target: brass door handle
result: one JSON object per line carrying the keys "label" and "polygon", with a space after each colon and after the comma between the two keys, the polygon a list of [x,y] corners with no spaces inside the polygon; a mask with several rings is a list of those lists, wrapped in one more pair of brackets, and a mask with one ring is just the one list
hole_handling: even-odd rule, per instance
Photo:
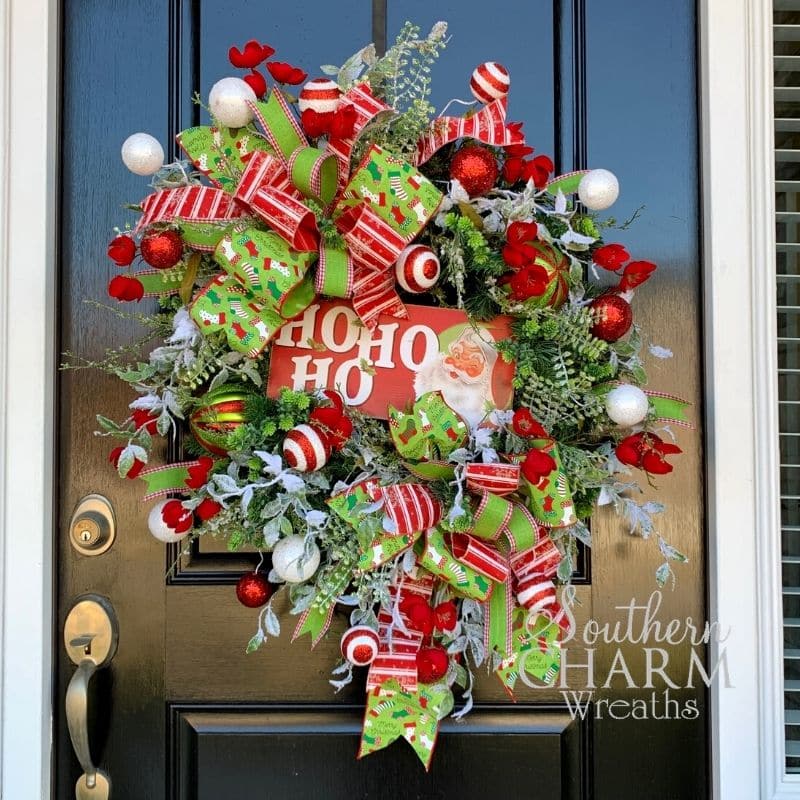
{"label": "brass door handle", "polygon": [[68,728],[74,751],[83,771],[76,784],[76,800],[109,800],[111,789],[110,778],[94,764],[90,749],[88,723],[88,692],[91,679],[97,670],[109,664],[116,652],[118,639],[118,625],[112,606],[106,599],[96,595],[86,595],[77,599],[68,615],[64,629],[64,641],[69,658],[78,666],[67,687],[65,704]]}

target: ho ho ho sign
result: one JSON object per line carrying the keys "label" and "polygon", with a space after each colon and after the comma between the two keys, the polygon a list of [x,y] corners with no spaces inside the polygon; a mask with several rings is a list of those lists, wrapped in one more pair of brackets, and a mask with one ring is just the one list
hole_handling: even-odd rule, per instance
{"label": "ho ho ho sign", "polygon": [[371,331],[362,325],[350,304],[343,300],[312,304],[302,315],[285,324],[273,341],[267,390],[269,396],[276,396],[282,387],[304,390],[331,388],[341,392],[347,403],[369,416],[386,419],[389,405],[402,409],[417,397],[430,391],[441,390],[448,404],[471,425],[477,425],[492,408],[506,409],[511,405],[514,365],[503,362],[493,344],[510,335],[510,318],[501,316],[484,323],[471,322],[465,313],[458,310],[409,305],[407,320],[382,315],[375,330]]}

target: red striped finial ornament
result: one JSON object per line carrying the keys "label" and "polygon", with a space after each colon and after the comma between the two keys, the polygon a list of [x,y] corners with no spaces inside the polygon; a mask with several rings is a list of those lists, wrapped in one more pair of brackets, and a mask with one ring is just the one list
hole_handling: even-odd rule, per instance
{"label": "red striped finial ornament", "polygon": [[289,431],[283,443],[283,454],[290,468],[303,472],[317,471],[325,465],[331,453],[330,445],[317,429],[307,424],[301,424]]}
{"label": "red striped finial ornament", "polygon": [[342,92],[334,81],[327,78],[316,78],[307,82],[299,93],[298,106],[301,113],[309,109],[321,114],[335,112],[337,108]]}
{"label": "red striped finial ornament", "polygon": [[371,628],[364,625],[359,625],[346,630],[341,639],[341,651],[344,658],[355,666],[365,666],[371,664],[378,654],[379,646],[379,635]]}
{"label": "red striped finial ornament", "polygon": [[431,248],[423,245],[409,245],[402,251],[395,266],[396,278],[399,285],[406,291],[412,293],[424,293],[435,285],[439,278],[441,272],[441,268],[439,260]]}
{"label": "red striped finial ornament", "polygon": [[484,62],[473,70],[470,82],[470,88],[473,95],[478,101],[486,104],[505,97],[509,94],[510,78],[507,68],[497,62]]}

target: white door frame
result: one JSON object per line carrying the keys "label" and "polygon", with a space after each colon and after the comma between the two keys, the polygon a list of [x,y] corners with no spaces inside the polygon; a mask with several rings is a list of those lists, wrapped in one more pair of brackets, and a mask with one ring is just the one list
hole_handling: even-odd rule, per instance
{"label": "white door frame", "polygon": [[0,600],[2,607],[0,650],[0,795],[8,800],[42,800],[50,797],[52,661],[52,588],[54,405],[56,350],[55,314],[57,219],[57,122],[59,27],[57,0],[6,0],[0,3],[0,561]]}
{"label": "white door frame", "polygon": [[[714,797],[730,800],[800,796],[800,785],[782,775],[781,665],[779,539],[777,508],[775,349],[771,93],[771,3],[766,0],[699,0],[704,242],[709,552],[708,567],[711,616],[733,627],[725,647],[735,689],[712,689],[711,743]],[[49,797],[51,764],[53,467],[56,346],[55,325],[59,53],[58,0],[8,0],[0,5],[0,365],[0,596],[2,607],[0,653],[0,794],[9,800],[41,800]]]}

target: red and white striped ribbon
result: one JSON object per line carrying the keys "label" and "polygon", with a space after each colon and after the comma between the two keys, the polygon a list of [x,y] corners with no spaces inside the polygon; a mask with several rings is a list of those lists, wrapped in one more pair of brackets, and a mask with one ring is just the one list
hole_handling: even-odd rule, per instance
{"label": "red and white striped ribbon", "polygon": [[274,190],[290,195],[297,199],[301,199],[302,195],[291,182],[289,174],[280,160],[271,154],[264,151],[255,151],[248,161],[242,174],[234,194],[236,198],[248,205],[259,190],[267,186]]}
{"label": "red and white striped ribbon", "polygon": [[404,238],[373,212],[365,203],[349,209],[338,218],[336,223],[346,242],[354,263],[353,294],[353,306],[365,326],[372,331],[377,325],[380,314],[389,314],[398,318],[407,318],[408,314],[396,291],[394,275],[391,269],[405,246]]}
{"label": "red and white striped ribbon", "polygon": [[548,537],[544,537],[534,546],[522,552],[513,554],[509,559],[510,567],[519,581],[533,574],[538,574],[552,577],[556,572],[562,558],[561,554],[554,542]]}
{"label": "red and white striped ribbon", "polygon": [[436,526],[441,519],[443,513],[441,504],[426,487],[420,484],[401,484],[381,487],[380,494],[384,501],[384,509],[390,520],[394,523],[395,529],[392,533],[398,536],[415,533]]}
{"label": "red and white striped ribbon", "polygon": [[545,537],[533,547],[510,557],[510,565],[517,582],[516,591],[517,601],[532,614],[543,614],[565,631],[569,630],[571,623],[569,617],[559,602],[553,578],[562,559],[561,553],[551,539]]}
{"label": "red and white striped ribbon", "polygon": [[466,464],[465,473],[467,489],[474,492],[486,491],[500,496],[513,493],[519,486],[521,468],[519,464],[511,464],[495,463],[491,464],[477,463]]}
{"label": "red and white striped ribbon", "polygon": [[464,564],[472,568],[479,573],[498,583],[505,582],[510,575],[511,570],[507,560],[500,552],[480,540],[462,533],[453,533],[450,540],[451,551],[454,557]]}
{"label": "red and white striped ribbon", "polygon": [[425,163],[442,147],[460,138],[470,138],[495,146],[506,146],[524,143],[524,135],[517,128],[506,125],[507,100],[503,97],[488,104],[482,109],[469,117],[441,117],[433,121],[428,131],[418,142],[414,163],[417,166]]}
{"label": "red and white striped ribbon", "polygon": [[[423,637],[422,633],[410,629],[406,632],[401,631],[395,624],[391,612],[385,608],[380,611],[378,616],[380,644],[378,654],[370,667],[367,680],[367,691],[374,689],[386,681],[396,679],[404,689],[413,693],[418,687],[418,681],[416,659]],[[433,576],[427,574],[413,577],[403,573],[396,584],[390,588],[390,602],[399,607],[408,596],[415,595],[428,602],[433,590]],[[408,628],[408,620],[403,612],[399,612],[403,622]]]}
{"label": "red and white striped ribbon", "polygon": [[151,224],[159,222],[170,222],[174,221],[218,223],[244,216],[247,212],[226,192],[210,187],[191,186],[158,191],[143,199],[142,204],[142,213],[134,232],[139,232]]}

